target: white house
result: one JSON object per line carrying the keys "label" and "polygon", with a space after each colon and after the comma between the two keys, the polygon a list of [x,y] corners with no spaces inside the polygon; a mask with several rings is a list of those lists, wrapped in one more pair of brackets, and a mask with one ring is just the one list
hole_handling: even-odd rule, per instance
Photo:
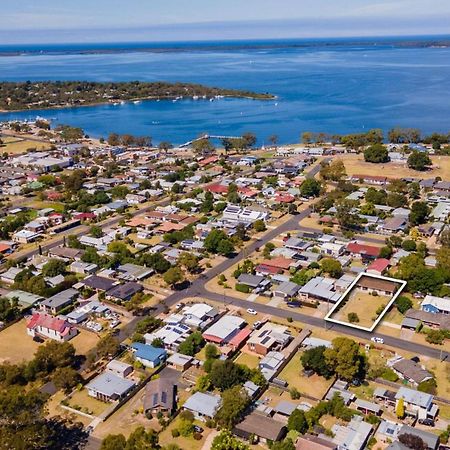
{"label": "white house", "polygon": [[60,342],[67,341],[77,335],[78,331],[75,327],[71,326],[67,321],[42,313],[35,313],[27,325],[27,334],[33,337],[38,336],[46,337]]}

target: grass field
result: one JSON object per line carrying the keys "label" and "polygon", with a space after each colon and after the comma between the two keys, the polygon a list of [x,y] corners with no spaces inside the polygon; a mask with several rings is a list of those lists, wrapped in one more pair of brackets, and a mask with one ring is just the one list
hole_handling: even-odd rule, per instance
{"label": "grass field", "polygon": [[68,401],[68,406],[77,409],[79,409],[75,407],[81,407],[80,411],[93,415],[98,416],[108,408],[110,404],[102,402],[90,396],[85,388],[80,391],[76,391],[73,395]]}
{"label": "grass field", "polygon": [[27,335],[25,318],[18,322],[5,329],[0,332],[0,363],[9,362],[13,364],[23,361],[27,361],[31,360],[40,344],[32,340],[32,337]]}
{"label": "grass field", "polygon": [[45,150],[50,148],[50,144],[28,140],[21,139],[13,137],[2,137],[2,140],[6,145],[0,147],[0,152],[2,153],[6,152],[9,154],[18,154],[25,153],[29,149]]}
{"label": "grass field", "polygon": [[387,305],[390,299],[388,296],[379,295],[375,296],[371,295],[367,292],[362,292],[358,289],[353,289],[348,295],[348,300],[335,312],[331,315],[331,319],[344,322],[348,322],[348,313],[356,313],[360,321],[354,324],[366,328],[370,328],[373,324],[377,316],[376,311],[383,306]]}
{"label": "grass field", "polygon": [[99,337],[94,333],[86,330],[82,330],[69,342],[76,348],[76,353],[80,355],[84,355],[98,343]]}
{"label": "grass field", "polygon": [[320,376],[315,374],[310,377],[306,377],[302,375],[303,368],[300,360],[301,352],[298,352],[291,360],[282,371],[278,378],[285,380],[289,383],[289,388],[296,387],[301,393],[305,393],[317,399],[322,399],[331,385],[333,381],[332,379],[328,380]]}
{"label": "grass field", "polygon": [[439,176],[445,180],[450,180],[450,157],[446,156],[433,156],[431,157],[434,167],[432,170],[424,172],[420,172],[407,168],[406,163],[393,163],[375,164],[365,162],[362,154],[346,154],[339,157],[344,163],[348,175],[353,175],[357,174],[366,175],[381,175],[391,178],[413,177],[418,178],[433,178]]}
{"label": "grass field", "polygon": [[250,354],[245,353],[241,353],[235,361],[236,363],[240,364],[245,365],[250,368],[257,368],[259,363],[260,359],[258,356]]}

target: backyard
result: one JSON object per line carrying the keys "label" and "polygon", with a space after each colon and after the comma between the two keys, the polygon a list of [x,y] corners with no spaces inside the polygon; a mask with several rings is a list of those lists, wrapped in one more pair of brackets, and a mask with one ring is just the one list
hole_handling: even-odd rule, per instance
{"label": "backyard", "polygon": [[8,362],[12,364],[16,364],[25,361],[31,360],[40,344],[34,341],[31,336],[27,335],[26,326],[26,320],[23,319],[18,322],[8,327],[0,332],[0,363]]}

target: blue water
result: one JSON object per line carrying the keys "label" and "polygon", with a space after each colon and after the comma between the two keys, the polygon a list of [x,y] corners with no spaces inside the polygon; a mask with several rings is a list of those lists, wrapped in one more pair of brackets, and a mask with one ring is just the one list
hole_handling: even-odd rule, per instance
{"label": "blue water", "polygon": [[212,102],[200,100],[164,101],[148,101],[137,104],[112,105],[0,114],[0,120],[41,117],[53,118],[56,122],[80,126],[93,136],[106,136],[111,132],[151,135],[156,142],[163,140],[182,143],[202,133],[236,135],[248,131],[255,132],[262,144],[270,134],[277,134],[281,143],[297,142],[302,131],[321,131],[331,133],[359,132],[373,128],[389,129],[394,126],[417,127],[425,133],[450,131],[450,48],[403,47],[380,41],[375,44],[366,40],[356,44],[338,42],[331,46],[318,41],[315,45],[295,46],[289,40],[285,45],[279,41],[250,48],[243,46],[230,48],[230,44],[216,44],[205,49],[192,46],[175,51],[142,51],[143,46],[117,52],[81,53],[89,47],[69,49],[50,47],[43,53],[0,56],[0,79],[9,81],[74,79],[99,81],[156,80],[194,82],[207,85],[274,93],[277,100],[261,101],[241,99],[223,99]]}

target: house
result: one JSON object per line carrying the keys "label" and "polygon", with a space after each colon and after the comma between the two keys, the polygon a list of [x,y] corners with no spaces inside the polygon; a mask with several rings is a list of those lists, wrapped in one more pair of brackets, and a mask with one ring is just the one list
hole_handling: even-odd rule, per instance
{"label": "house", "polygon": [[182,309],[181,313],[184,317],[184,322],[191,327],[203,329],[203,328],[217,317],[219,313],[215,308],[205,303],[194,303],[193,305],[187,306]]}
{"label": "house", "polygon": [[89,275],[93,274],[97,271],[98,267],[96,264],[91,263],[87,263],[80,261],[74,261],[69,267],[70,272],[72,272],[77,273],[83,275]]}
{"label": "house", "polygon": [[333,442],[337,444],[338,449],[347,450],[361,450],[366,448],[366,445],[373,430],[371,425],[363,420],[363,417],[355,415],[347,425],[340,425],[336,424],[332,426],[332,431],[334,435]]}
{"label": "house", "polygon": [[292,340],[292,336],[286,326],[272,324],[271,322],[267,322],[258,330],[254,330],[247,342],[247,346],[249,350],[263,356],[267,355],[271,350],[281,350]]}
{"label": "house", "polygon": [[427,393],[418,391],[405,387],[401,387],[395,395],[396,407],[400,399],[404,400],[405,414],[414,418],[423,419],[429,418],[434,419],[438,412],[438,407],[433,402],[433,396]]}
{"label": "house", "polygon": [[329,256],[338,257],[344,253],[345,249],[345,245],[343,244],[336,243],[332,242],[327,242],[320,245],[320,250],[321,254]]}
{"label": "house", "polygon": [[39,233],[23,229],[13,234],[13,241],[19,243],[25,244],[31,242],[33,242],[38,239],[41,235],[41,233]]}
{"label": "house", "polygon": [[44,313],[34,313],[27,325],[27,334],[33,337],[39,336],[52,339],[61,342],[67,341],[77,335],[78,331],[76,328],[72,326],[65,320],[53,317]]}
{"label": "house", "polygon": [[433,379],[433,375],[417,363],[409,359],[404,359],[402,358],[390,366],[396,374],[402,379],[407,381],[417,387],[421,383],[425,381]]}
{"label": "house", "polygon": [[139,281],[144,279],[148,277],[154,273],[153,269],[138,265],[130,263],[126,263],[117,267],[118,277],[123,280],[134,281]]}
{"label": "house", "polygon": [[296,296],[301,287],[301,286],[293,282],[289,281],[285,281],[277,285],[272,288],[272,293],[274,297],[279,297],[284,299],[287,300]]}
{"label": "house", "polygon": [[433,433],[417,428],[406,425],[403,425],[398,433],[398,438],[404,434],[410,434],[419,437],[426,445],[428,450],[436,450],[439,446],[439,436]]}
{"label": "house", "polygon": [[396,282],[390,281],[385,279],[381,279],[376,277],[371,277],[363,275],[358,281],[355,287],[363,291],[371,292],[372,293],[376,292],[378,295],[393,296],[396,291],[398,290],[399,286]]}
{"label": "house", "polygon": [[238,281],[239,284],[247,285],[256,293],[262,292],[267,289],[270,284],[270,280],[263,276],[244,273],[239,276]]}
{"label": "house", "polygon": [[385,220],[384,223],[377,227],[377,230],[382,233],[393,234],[403,231],[408,227],[408,218],[400,216],[396,217],[390,218]]}
{"label": "house", "polygon": [[54,315],[58,314],[61,311],[68,306],[72,304],[79,295],[79,292],[75,289],[71,288],[60,292],[47,299],[43,300],[40,304],[40,309],[46,313]]}
{"label": "house", "polygon": [[309,434],[305,434],[298,437],[295,444],[295,449],[298,450],[338,450],[337,446],[336,444],[325,439],[314,435]]}
{"label": "house", "polygon": [[214,418],[220,406],[221,402],[221,397],[217,395],[208,393],[199,392],[195,392],[192,396],[189,397],[183,405],[183,410],[191,411],[194,415],[195,419],[203,421]]}
{"label": "house", "polygon": [[113,300],[127,301],[131,299],[135,294],[142,291],[144,287],[140,284],[132,281],[130,281],[123,284],[115,286],[106,292],[107,297]]}
{"label": "house", "polygon": [[430,295],[426,295],[424,299],[421,304],[421,310],[427,312],[431,313],[450,314],[450,298],[443,298]]}
{"label": "house", "polygon": [[85,286],[94,290],[98,292],[103,292],[108,291],[114,287],[116,283],[115,281],[108,278],[95,275],[85,278],[82,282]]}
{"label": "house", "polygon": [[364,414],[372,414],[377,416],[381,415],[382,411],[381,407],[378,404],[357,398],[354,403],[354,405],[358,411],[360,411]]}
{"label": "house", "polygon": [[390,266],[390,262],[388,259],[382,258],[378,258],[371,263],[370,263],[366,270],[366,272],[371,274],[378,275],[382,275]]}
{"label": "house", "polygon": [[113,358],[106,366],[107,370],[123,378],[125,378],[133,372],[133,368],[130,364],[114,359]]}
{"label": "house", "polygon": [[48,256],[62,259],[66,261],[74,260],[79,262],[84,252],[84,250],[58,246],[59,247],[54,247],[48,251]]}
{"label": "house", "polygon": [[131,344],[131,348],[134,353],[135,359],[140,362],[146,367],[154,368],[160,365],[166,360],[167,356],[167,351],[164,349],[154,347],[152,346],[136,342]]}
{"label": "house", "polygon": [[357,242],[351,242],[347,244],[346,250],[351,256],[358,257],[364,260],[369,260],[378,258],[380,253],[380,247],[373,246],[364,244],[360,244]]}
{"label": "house", "polygon": [[178,353],[174,352],[167,360],[167,366],[179,371],[182,372],[186,371],[193,363],[194,362],[194,358],[190,356],[185,355]]}
{"label": "house", "polygon": [[361,182],[361,181],[366,184],[381,186],[386,185],[388,182],[388,178],[384,176],[378,176],[364,175],[356,174],[351,176],[350,181],[355,182]]}
{"label": "house", "polygon": [[20,290],[13,290],[4,295],[7,298],[11,300],[16,299],[19,305],[23,308],[28,308],[45,299],[41,296],[37,295],[24,291]]}
{"label": "house", "polygon": [[271,380],[278,372],[283,364],[285,360],[285,356],[281,352],[277,351],[270,351],[260,360],[258,365],[263,375],[266,380]]}
{"label": "house", "polygon": [[218,344],[219,345],[224,345],[228,343],[233,337],[239,333],[246,323],[245,320],[239,317],[231,315],[225,315],[216,322],[211,326],[203,333],[203,337],[206,341]]}
{"label": "house", "polygon": [[245,417],[244,420],[237,424],[233,429],[233,433],[242,438],[246,439],[250,439],[251,436],[256,436],[264,442],[271,441],[273,442],[282,440],[286,434],[286,427],[284,424],[262,414],[257,412],[252,412]]}
{"label": "house", "polygon": [[335,281],[332,279],[318,276],[320,277],[315,277],[308,281],[299,291],[299,297],[305,300],[312,300],[325,301],[335,303],[340,299],[341,293],[336,291],[334,285]]}
{"label": "house", "polygon": [[294,262],[293,260],[282,257],[278,257],[270,260],[265,260],[260,263],[256,268],[257,274],[265,275],[266,274],[282,273],[288,270]]}
{"label": "house", "polygon": [[446,330],[450,330],[450,315],[446,314],[438,313],[433,313],[411,309],[410,309],[404,314],[404,319],[401,325],[403,328],[407,328],[415,330],[419,324],[423,324],[431,328],[436,328]]}
{"label": "house", "polygon": [[191,333],[191,328],[187,325],[177,320],[169,320],[163,327],[154,332],[145,334],[144,336],[146,344],[151,345],[155,339],[161,340],[167,350],[177,350],[179,346]]}
{"label": "house", "polygon": [[0,276],[0,280],[4,283],[8,284],[12,284],[15,282],[15,278],[19,273],[23,271],[23,269],[21,268],[16,267],[12,267],[7,270],[7,271],[2,273]]}
{"label": "house", "polygon": [[99,238],[95,238],[91,236],[83,235],[79,238],[80,243],[83,245],[93,247],[100,251],[106,251],[107,249],[108,244],[112,242],[114,239],[113,237],[106,235]]}
{"label": "house", "polygon": [[331,401],[336,394],[340,396],[347,407],[355,398],[355,395],[350,391],[348,389],[348,383],[344,381],[340,380],[336,380],[330,388],[325,396],[325,400]]}
{"label": "house", "polygon": [[143,401],[143,407],[146,415],[153,414],[162,414],[167,416],[171,416],[175,410],[176,404],[176,385],[168,378],[162,377],[155,379],[148,382],[145,388],[145,395]]}
{"label": "house", "polygon": [[135,386],[135,382],[119,376],[114,373],[109,371],[106,371],[96,377],[85,386],[88,391],[88,395],[101,401],[108,402],[117,401],[126,397]]}

